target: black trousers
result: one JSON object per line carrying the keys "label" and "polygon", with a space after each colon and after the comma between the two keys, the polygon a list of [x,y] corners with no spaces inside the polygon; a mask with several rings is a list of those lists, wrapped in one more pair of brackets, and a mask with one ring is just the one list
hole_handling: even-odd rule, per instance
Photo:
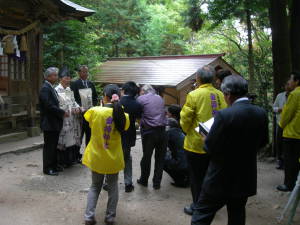
{"label": "black trousers", "polygon": [[208,167],[209,161],[209,156],[206,154],[200,154],[188,151],[185,151],[189,168],[190,178],[191,190],[193,201],[193,205],[198,202],[198,201],[201,191],[202,184]]}
{"label": "black trousers", "polygon": [[59,150],[59,148],[57,152],[58,156],[58,164],[62,166],[69,166],[73,164],[73,163],[77,161],[77,152],[78,152],[80,147],[75,145],[70,147],[69,147],[64,150]]}
{"label": "black trousers", "polygon": [[140,163],[141,169],[141,175],[140,180],[145,183],[147,183],[150,175],[151,165],[151,160],[154,149],[155,151],[155,166],[153,180],[153,185],[160,185],[163,173],[164,159],[166,153],[167,145],[167,136],[165,130],[165,128],[157,128],[159,129],[152,128],[154,129],[150,133],[142,134],[142,139],[143,155]]}
{"label": "black trousers", "polygon": [[[90,129],[89,124],[85,119],[83,115],[82,120],[82,127],[81,138],[82,140],[85,133],[85,142],[86,146],[87,146],[90,140],[91,134],[91,127]],[[74,154],[76,154],[78,159],[81,159],[82,157],[82,155],[80,153],[80,148],[78,148],[77,150],[76,148],[76,153]]]}
{"label": "black trousers", "polygon": [[285,164],[284,169],[285,174],[284,183],[289,189],[293,189],[295,185],[300,168],[299,157],[300,159],[300,140],[297,139],[285,138],[284,137],[283,142],[284,160]]}
{"label": "black trousers", "polygon": [[169,165],[165,165],[164,167],[164,171],[167,172],[174,181],[175,184],[179,186],[186,187],[189,185],[190,181],[189,182],[189,177],[188,170],[184,169],[176,169],[169,167],[167,166]]}
{"label": "black trousers", "polygon": [[57,146],[59,138],[59,133],[61,132],[55,131],[44,131],[44,137],[43,156],[43,172],[46,172],[50,170],[50,169],[54,169],[54,171],[57,167]]}
{"label": "black trousers", "polygon": [[218,199],[210,197],[206,194],[202,193],[197,204],[195,204],[191,222],[191,225],[209,225],[211,224],[216,213],[221,208],[226,205],[227,209],[228,217],[228,225],[245,225],[246,216],[246,212],[245,207],[248,199],[247,197],[239,198]]}
{"label": "black trousers", "polygon": [[90,129],[89,124],[83,117],[82,132],[82,137],[83,137],[85,133],[85,140],[86,146],[87,146],[90,140],[91,134],[91,127]]}
{"label": "black trousers", "polygon": [[276,156],[278,160],[282,162],[283,160],[283,140],[282,133],[283,135],[283,130],[277,123],[276,128],[276,143],[275,141],[276,147]]}

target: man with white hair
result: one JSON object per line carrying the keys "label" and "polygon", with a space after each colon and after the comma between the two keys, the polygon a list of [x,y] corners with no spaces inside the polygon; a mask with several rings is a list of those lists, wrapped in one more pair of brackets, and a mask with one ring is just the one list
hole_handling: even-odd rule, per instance
{"label": "man with white hair", "polygon": [[248,85],[246,80],[242,77],[238,75],[229,75],[223,81],[221,87],[227,103],[229,107],[218,112],[214,118],[214,122],[205,140],[204,148],[210,159],[208,169],[204,179],[201,192],[193,212],[191,225],[210,225],[217,211],[226,205],[227,209],[229,225],[245,225],[246,221],[246,211],[245,207],[249,196],[255,195],[257,190],[257,167],[256,156],[258,151],[268,143],[268,118],[266,112],[261,108],[252,104],[246,96],[248,91]]}
{"label": "man with white hair", "polygon": [[53,176],[58,175],[58,172],[61,171],[57,164],[57,146],[59,138],[59,134],[63,124],[63,118],[68,116],[69,114],[63,110],[59,108],[59,102],[57,93],[53,86],[58,78],[58,68],[54,67],[51,67],[45,70],[44,77],[45,81],[42,86],[39,97],[40,110],[41,122],[40,126],[43,131],[44,135],[43,160],[43,170],[44,174],[51,175]]}
{"label": "man with white hair", "polygon": [[180,114],[181,117],[180,122],[182,129],[186,134],[184,142],[184,146],[188,163],[190,175],[191,190],[193,201],[192,205],[184,207],[184,212],[192,216],[195,203],[197,203],[201,190],[202,183],[208,166],[209,160],[208,156],[203,148],[204,144],[203,138],[194,129],[199,126],[199,122],[205,122],[216,115],[218,111],[226,107],[224,96],[222,92],[214,88],[212,84],[215,72],[210,66],[204,66],[196,71],[196,80],[198,88],[188,94],[184,105]]}
{"label": "man with white hair", "polygon": [[153,179],[153,189],[160,189],[161,180],[162,178],[164,158],[166,152],[167,146],[167,138],[165,129],[166,123],[166,115],[164,105],[164,101],[161,96],[157,95],[155,91],[151,85],[144,85],[141,89],[141,96],[138,97],[137,100],[142,106],[141,127],[141,131],[143,151],[143,156],[140,163],[141,169],[141,175],[137,182],[139,184],[144,186],[148,186],[148,179],[150,175],[151,165],[151,158],[155,148],[155,167]]}

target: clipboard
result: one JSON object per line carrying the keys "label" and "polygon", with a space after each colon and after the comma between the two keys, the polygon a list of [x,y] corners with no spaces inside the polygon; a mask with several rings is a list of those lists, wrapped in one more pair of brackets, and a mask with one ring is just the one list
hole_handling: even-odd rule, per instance
{"label": "clipboard", "polygon": [[214,117],[212,117],[212,118],[205,122],[204,123],[200,122],[198,127],[195,128],[196,132],[197,132],[205,136],[207,136],[214,122]]}

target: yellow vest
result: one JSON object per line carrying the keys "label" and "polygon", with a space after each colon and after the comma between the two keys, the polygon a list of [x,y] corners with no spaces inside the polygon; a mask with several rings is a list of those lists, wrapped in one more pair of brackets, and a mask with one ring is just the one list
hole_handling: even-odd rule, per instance
{"label": "yellow vest", "polygon": [[281,114],[280,127],[283,128],[283,137],[288,138],[296,139],[300,139],[300,88],[299,86],[293,90],[289,95],[286,103],[284,106]]}
{"label": "yellow vest", "polygon": [[[84,115],[85,119],[89,122],[89,125],[91,129],[91,138],[89,143],[85,150],[82,162],[86,166],[93,171],[102,174],[114,174],[124,169],[124,161],[122,148],[121,141],[121,136],[119,131],[115,127],[114,123],[112,119],[112,115],[113,109],[108,107],[93,107],[87,111]],[[129,117],[126,112],[126,121],[125,130],[129,129]]]}
{"label": "yellow vest", "polygon": [[223,93],[215,88],[210,84],[204,84],[195,90],[191,92],[187,95],[186,102],[184,105],[180,114],[180,124],[183,130],[186,134],[184,142],[184,148],[185,150],[201,154],[205,154],[205,151],[203,150],[204,142],[202,136],[194,130],[199,124],[199,122],[204,122],[208,120],[213,117],[216,112],[222,109],[227,107],[224,97]]}

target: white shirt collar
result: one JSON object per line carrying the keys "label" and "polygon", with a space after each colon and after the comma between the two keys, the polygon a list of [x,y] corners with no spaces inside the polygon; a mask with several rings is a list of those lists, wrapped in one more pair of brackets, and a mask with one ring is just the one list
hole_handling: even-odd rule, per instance
{"label": "white shirt collar", "polygon": [[65,89],[61,83],[60,82],[55,89],[65,90],[69,90],[71,88],[67,87]]}
{"label": "white shirt collar", "polygon": [[52,88],[54,88],[54,84],[53,86],[49,81],[45,80],[45,82],[49,84]]}
{"label": "white shirt collar", "polygon": [[247,97],[242,97],[237,99],[236,99],[233,104],[241,101],[249,100],[249,98]]}
{"label": "white shirt collar", "polygon": [[81,79],[83,84],[87,89],[88,87],[88,80],[87,79],[85,80]]}

